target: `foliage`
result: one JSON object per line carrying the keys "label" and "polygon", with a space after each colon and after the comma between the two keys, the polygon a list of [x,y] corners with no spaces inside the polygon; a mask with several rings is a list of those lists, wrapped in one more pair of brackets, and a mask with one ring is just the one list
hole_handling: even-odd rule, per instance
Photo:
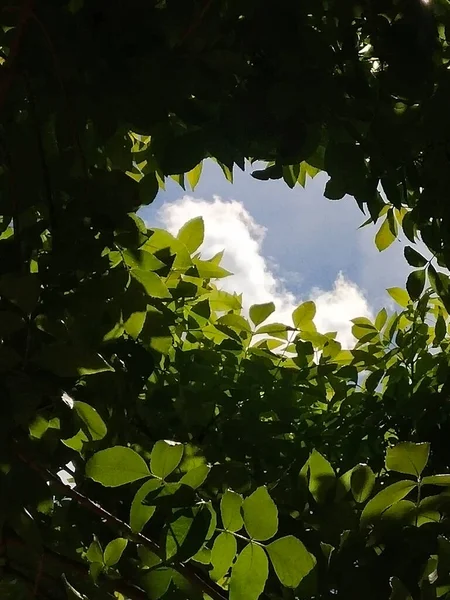
{"label": "foliage", "polygon": [[[84,598],[105,600],[118,591],[120,598],[258,598],[261,594],[275,598],[359,598],[363,585],[365,598],[387,598],[405,587],[404,597],[442,597],[450,591],[448,525],[450,470],[448,449],[448,312],[430,288],[415,302],[401,289],[390,290],[401,306],[399,313],[380,312],[373,323],[366,318],[353,319],[353,332],[358,341],[352,350],[342,349],[332,333],[318,333],[314,325],[315,305],[308,301],[293,310],[293,326],[265,323],[274,308],[268,304],[250,308],[251,322],[243,315],[238,296],[219,290],[211,280],[224,274],[217,258],[205,260],[195,253],[203,235],[203,224],[197,219],[185,225],[177,238],[162,230],[148,230],[136,215],[129,215],[127,236],[115,232],[110,246],[101,248],[101,262],[72,289],[49,283],[48,267],[56,258],[50,247],[35,254],[36,272],[16,276],[2,300],[2,462],[1,481],[3,558],[2,585],[14,600],[33,590],[42,598]],[[31,307],[31,286],[39,290]]]}
{"label": "foliage", "polygon": [[[413,1],[355,2],[283,1],[281,5],[226,1],[90,2],[25,0],[2,7],[0,47],[0,390],[0,591],[3,598],[69,599],[285,598],[444,598],[450,595],[449,487],[449,278],[436,267],[449,266],[447,192],[448,8],[445,0],[426,5]],[[375,240],[380,251],[392,243],[401,227],[412,243],[419,233],[434,255],[429,261],[409,246],[404,255],[413,268],[405,289],[389,290],[400,311],[352,321],[356,347],[343,350],[332,332],[316,332],[314,303],[306,301],[293,312],[291,326],[267,321],[275,308],[268,303],[243,314],[239,295],[220,291],[213,281],[228,275],[217,256],[206,259],[197,253],[205,234],[201,218],[187,223],[176,237],[161,229],[149,229],[135,212],[153,200],[168,176],[195,187],[205,158],[214,158],[231,181],[234,164],[244,168],[246,159],[269,161],[266,168],[252,174],[259,179],[283,178],[291,187],[325,169],[330,176],[325,195],[336,200],[349,192],[381,225]]]}

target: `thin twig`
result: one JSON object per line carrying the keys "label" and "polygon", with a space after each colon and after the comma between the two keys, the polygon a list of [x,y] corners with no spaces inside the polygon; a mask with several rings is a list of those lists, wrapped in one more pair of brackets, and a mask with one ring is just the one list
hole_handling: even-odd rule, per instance
{"label": "thin twig", "polygon": [[[48,469],[36,463],[25,454],[22,449],[17,454],[18,458],[39,474],[44,480],[48,481],[66,495],[70,497],[74,500],[81,506],[101,517],[108,524],[113,528],[120,531],[123,536],[135,543],[141,544],[149,549],[164,560],[164,552],[158,544],[143,534],[133,532],[130,526],[108,511],[101,506],[79,492],[66,485],[53,473]],[[203,574],[198,571],[192,564],[174,563],[172,567],[192,584],[208,595],[214,600],[227,600],[227,596],[224,590],[212,581],[208,581]]]}

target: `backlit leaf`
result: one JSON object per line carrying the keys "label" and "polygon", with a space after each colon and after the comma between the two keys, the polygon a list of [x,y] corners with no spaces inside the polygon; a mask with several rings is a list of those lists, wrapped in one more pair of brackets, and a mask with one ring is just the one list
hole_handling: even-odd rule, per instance
{"label": "backlit leaf", "polygon": [[116,446],[111,448],[99,451],[90,458],[87,463],[85,472],[86,476],[98,482],[107,487],[115,487],[127,484],[149,476],[150,472],[143,458],[133,450],[129,448],[121,446]]}
{"label": "backlit leaf", "polygon": [[410,298],[406,290],[396,287],[388,288],[387,291],[397,304],[404,308],[406,308],[410,302]]}
{"label": "backlit leaf", "polygon": [[184,448],[182,444],[170,441],[161,440],[156,442],[151,453],[150,467],[153,474],[157,477],[163,479],[165,478],[176,469],[182,459]]}
{"label": "backlit leaf", "polygon": [[316,559],[306,548],[302,542],[293,536],[290,535],[285,537],[278,539],[271,543],[266,547],[268,554],[274,569],[280,581],[284,586],[293,588],[297,587],[304,578],[314,567],[316,563]]}
{"label": "backlit leaf", "polygon": [[117,538],[109,542],[104,551],[104,564],[107,566],[112,566],[116,564],[120,559],[128,543],[126,539],[122,538]]}
{"label": "backlit leaf", "polygon": [[222,497],[220,505],[221,515],[223,527],[229,531],[236,532],[242,528],[244,522],[241,512],[243,501],[242,496],[230,490],[227,490]]}
{"label": "backlit leaf", "polygon": [[269,494],[265,486],[261,486],[254,491],[251,495],[244,499],[243,506],[244,525],[249,536],[253,539],[261,541],[267,540],[274,536],[278,529],[278,511],[276,506]]}
{"label": "backlit leaf", "polygon": [[393,447],[388,448],[386,454],[386,468],[394,471],[419,477],[426,465],[429,457],[430,447],[430,443],[424,443],[402,442]]}
{"label": "backlit leaf", "polygon": [[84,424],[86,429],[92,440],[98,440],[103,439],[107,432],[106,425],[96,410],[90,405],[86,403],[78,401],[74,401],[73,408],[81,420]]}
{"label": "backlit leaf", "polygon": [[230,600],[257,600],[263,591],[268,577],[268,560],[265,551],[258,545],[250,543],[246,545],[239,555],[232,569],[230,584]]}
{"label": "backlit leaf", "polygon": [[211,578],[216,581],[220,580],[228,571],[236,555],[237,549],[237,544],[235,536],[231,533],[227,532],[223,532],[215,539],[211,554],[211,564],[213,565],[213,569],[210,573]]}
{"label": "backlit leaf", "polygon": [[132,277],[142,285],[148,295],[155,298],[171,298],[171,295],[165,284],[157,274],[151,271],[147,271],[137,268],[135,268],[130,271]]}
{"label": "backlit leaf", "polygon": [[187,222],[179,231],[177,237],[186,247],[191,254],[195,252],[201,245],[204,239],[204,222],[202,217],[196,217]]}
{"label": "backlit leaf", "polygon": [[268,302],[268,303],[252,305],[249,310],[250,319],[251,319],[255,326],[259,325],[267,319],[275,310],[275,306],[273,302]]}
{"label": "backlit leaf", "polygon": [[409,480],[403,480],[395,483],[382,490],[366,504],[361,516],[361,526],[366,526],[378,518],[381,517],[384,511],[397,502],[401,500],[416,487],[416,483]]}

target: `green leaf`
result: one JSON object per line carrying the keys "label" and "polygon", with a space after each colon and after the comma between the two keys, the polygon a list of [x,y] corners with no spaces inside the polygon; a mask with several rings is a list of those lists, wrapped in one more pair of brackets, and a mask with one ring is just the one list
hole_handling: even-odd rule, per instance
{"label": "green leaf", "polygon": [[121,538],[117,538],[109,542],[104,551],[103,559],[105,566],[112,566],[118,563],[128,543],[127,539]]}
{"label": "green leaf", "polygon": [[381,331],[385,324],[387,320],[387,312],[385,308],[382,308],[377,315],[375,321],[375,326],[378,331]]}
{"label": "green leaf", "polygon": [[139,194],[140,204],[147,205],[153,202],[159,190],[159,185],[155,173],[148,173],[140,180],[139,184]]}
{"label": "green leaf", "polygon": [[198,259],[194,259],[193,262],[198,272],[198,276],[207,279],[215,279],[227,277],[232,274],[221,266],[209,261],[205,261]]}
{"label": "green leaf", "polygon": [[424,477],[422,480],[422,484],[429,484],[439,486],[443,486],[445,487],[450,486],[450,474],[438,474],[440,475],[428,476]]}
{"label": "green leaf", "polygon": [[442,314],[439,314],[436,320],[435,329],[435,336],[433,342],[435,346],[439,345],[446,337],[447,333],[447,327],[446,322]]}
{"label": "green leaf", "polygon": [[291,535],[278,539],[266,546],[266,549],[274,569],[282,585],[292,588],[296,588],[300,583],[316,565],[316,559],[306,548],[302,542],[293,536]]}
{"label": "green leaf", "polygon": [[235,536],[231,533],[227,532],[223,532],[215,539],[211,554],[211,564],[213,565],[213,569],[209,574],[214,581],[220,580],[228,571],[232,564],[237,552],[237,544]]}
{"label": "green leaf", "polygon": [[244,525],[249,536],[253,539],[260,541],[268,540],[275,535],[278,529],[278,510],[274,502],[270,496],[265,486],[261,486],[254,491],[251,495],[244,499],[243,506]]}
{"label": "green leaf", "polygon": [[187,178],[192,190],[194,190],[198,183],[200,179],[202,171],[203,162],[200,162],[197,166],[187,173]]}
{"label": "green leaf", "polygon": [[150,476],[150,472],[143,458],[130,448],[121,446],[116,446],[111,448],[99,451],[90,458],[86,465],[86,476],[107,487],[117,487]]}
{"label": "green leaf", "polygon": [[410,246],[405,246],[404,251],[404,255],[409,265],[420,268],[425,266],[428,261],[418,252]]}
{"label": "green leaf", "polygon": [[257,600],[263,591],[268,577],[268,560],[265,551],[258,545],[250,543],[241,551],[232,569],[229,588],[230,592],[229,596],[230,600]]}
{"label": "green leaf", "polygon": [[159,567],[147,573],[145,573],[141,579],[142,583],[142,586],[146,592],[150,600],[157,600],[163,596],[167,591],[172,580],[173,570],[166,567]]}
{"label": "green leaf", "polygon": [[250,318],[255,326],[259,325],[267,319],[275,310],[275,306],[273,302],[268,302],[268,303],[252,305],[249,310],[249,314]]}
{"label": "green leaf", "polygon": [[409,275],[407,279],[406,287],[410,297],[413,301],[418,299],[422,293],[425,285],[426,273],[424,269],[412,271]]}
{"label": "green leaf", "polygon": [[285,325],[280,323],[272,323],[259,327],[255,334],[268,334],[274,337],[285,340],[287,339],[287,332],[292,329]]}
{"label": "green leaf", "polygon": [[90,405],[86,403],[78,401],[74,401],[73,408],[78,416],[84,424],[86,432],[90,436],[91,440],[99,440],[104,438],[107,432],[107,428],[104,422],[96,410]]}
{"label": "green leaf", "polygon": [[316,312],[316,307],[314,301],[307,301],[300,305],[294,310],[292,314],[292,318],[294,325],[297,329],[302,329],[310,323],[314,319]]}
{"label": "green leaf", "polygon": [[373,489],[375,482],[375,476],[371,468],[367,465],[363,464],[359,464],[353,469],[351,474],[350,483],[352,494],[356,502],[361,503],[366,501],[369,497]]}
{"label": "green leaf", "polygon": [[156,298],[171,298],[171,295],[165,284],[157,274],[151,271],[144,271],[143,269],[135,268],[130,271],[132,277],[142,285],[148,295],[148,296]]}
{"label": "green leaf", "polygon": [[242,517],[241,510],[243,503],[243,499],[241,495],[228,489],[223,495],[220,503],[221,517],[224,528],[229,531],[236,532],[242,528],[244,522]]}
{"label": "green leaf", "polygon": [[387,449],[386,458],[386,469],[402,473],[412,475],[419,478],[428,461],[430,449],[430,443],[423,443],[403,442]]}
{"label": "green leaf", "polygon": [[392,209],[387,214],[387,215],[381,226],[375,236],[375,242],[376,246],[380,252],[386,249],[395,241],[397,234],[397,225],[393,215]]}
{"label": "green leaf", "polygon": [[210,471],[210,467],[203,464],[196,467],[187,472],[183,476],[180,480],[180,483],[187,485],[195,489],[199,488],[205,481]]}
{"label": "green leaf", "polygon": [[134,533],[141,532],[141,531],[156,511],[156,506],[149,506],[143,503],[146,497],[152,492],[163,486],[159,479],[150,479],[143,484],[136,493],[132,502],[130,510],[130,526]]}
{"label": "green leaf", "polygon": [[410,302],[410,298],[406,290],[396,287],[388,288],[387,291],[397,304],[404,308],[406,308]]}
{"label": "green leaf", "polygon": [[309,491],[317,503],[325,503],[329,491],[335,484],[335,473],[329,462],[317,451],[313,450],[308,461],[310,474],[309,487]]}
{"label": "green leaf", "polygon": [[90,563],[103,563],[103,552],[100,544],[98,540],[97,540],[94,535],[94,539],[91,543],[86,553],[86,557]]}
{"label": "green leaf", "polygon": [[402,480],[389,486],[381,491],[367,503],[361,515],[361,526],[367,526],[382,515],[384,511],[402,499],[418,485],[410,480]]}
{"label": "green leaf", "polygon": [[169,523],[167,532],[166,543],[166,558],[170,559],[176,556],[178,561],[185,562],[194,556],[200,549],[206,541],[212,517],[211,512],[204,504],[192,516],[192,511],[182,510],[177,513],[175,520]]}
{"label": "green leaf", "polygon": [[174,471],[179,464],[182,458],[184,450],[184,446],[178,442],[161,440],[156,442],[151,452],[150,467],[153,474],[161,479],[165,479],[168,475]]}
{"label": "green leaf", "polygon": [[196,217],[187,222],[178,232],[177,239],[185,245],[191,255],[193,253],[201,246],[204,240],[204,222],[202,217]]}

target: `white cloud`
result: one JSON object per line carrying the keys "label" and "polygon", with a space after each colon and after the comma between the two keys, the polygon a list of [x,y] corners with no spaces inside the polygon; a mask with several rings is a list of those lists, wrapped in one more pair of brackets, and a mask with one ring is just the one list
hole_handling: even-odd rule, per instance
{"label": "white cloud", "polygon": [[233,273],[233,276],[220,281],[220,287],[228,291],[243,293],[243,303],[246,310],[253,304],[273,301],[277,311],[271,316],[270,321],[279,321],[290,325],[292,312],[301,301],[312,299],[316,302],[317,312],[315,322],[320,332],[338,331],[337,339],[347,347],[352,345],[351,324],[349,319],[359,316],[371,316],[370,308],[362,292],[357,285],[347,280],[342,273],[338,273],[332,291],[313,290],[308,298],[298,298],[286,289],[286,283],[277,274],[273,264],[262,255],[262,243],[266,232],[265,228],[258,224],[240,202],[234,200],[226,201],[217,196],[210,202],[185,196],[175,202],[165,203],[158,212],[158,217],[165,228],[175,235],[185,222],[197,216],[202,216],[205,223],[205,240],[200,250],[205,259],[225,249],[222,265]]}

